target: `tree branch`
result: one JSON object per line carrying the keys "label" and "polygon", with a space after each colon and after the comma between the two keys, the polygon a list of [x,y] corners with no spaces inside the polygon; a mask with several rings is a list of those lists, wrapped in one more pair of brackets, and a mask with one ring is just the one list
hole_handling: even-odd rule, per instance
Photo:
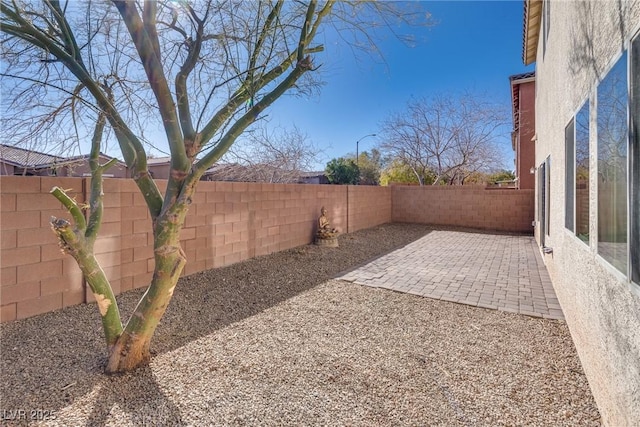
{"label": "tree branch", "polygon": [[196,19],[195,11],[192,14],[197,23],[196,38],[192,40],[185,35],[188,52],[187,58],[176,76],[175,81],[177,104],[181,127],[185,139],[186,151],[190,160],[193,161],[197,150],[197,145],[195,141],[197,135],[193,125],[189,101],[187,82],[187,78],[194,69],[200,56],[204,35],[204,25],[202,20]]}
{"label": "tree branch", "polygon": [[58,199],[72,216],[77,228],[84,231],[86,228],[86,221],[83,213],[81,208],[76,201],[67,195],[66,191],[56,186],[49,192],[57,199]]}
{"label": "tree branch", "polygon": [[[247,87],[249,82],[245,79],[244,83],[241,87],[231,98],[224,107],[220,109],[208,123],[204,127],[200,133],[200,146],[206,144],[220,128],[226,120],[230,118],[240,106],[246,102],[258,90],[263,88],[283,74],[293,63],[296,58],[301,56],[302,51],[303,60],[305,55],[323,50],[322,46],[313,47],[311,52],[306,44],[293,51],[280,63],[262,76],[258,81],[254,82],[252,88]],[[329,14],[336,0],[329,0],[317,14],[316,18],[312,26],[305,39],[305,44],[313,40],[324,17]],[[308,14],[304,16],[307,23]],[[305,28],[304,24],[302,32]]]}
{"label": "tree branch", "polygon": [[138,53],[152,91],[156,99],[162,120],[171,154],[171,170],[185,175],[189,171],[191,164],[187,157],[184,143],[180,128],[174,103],[163,69],[161,59],[156,53],[156,45],[146,30],[145,26],[136,9],[134,2],[129,0],[123,1],[113,0],[127,28]]}
{"label": "tree branch", "polygon": [[103,188],[102,173],[117,161],[117,159],[112,159],[103,166],[99,165],[100,146],[106,121],[104,114],[100,114],[97,120],[91,144],[91,150],[89,158],[89,163],[92,175],[89,208],[89,219],[85,234],[85,236],[92,246],[96,239],[101,224],[103,212]]}
{"label": "tree branch", "polygon": [[82,62],[78,61],[65,50],[62,46],[17,13],[9,8],[7,3],[3,1],[0,6],[0,12],[18,25],[11,25],[5,22],[2,23],[2,31],[13,35],[44,50],[59,60],[91,93],[100,107],[106,114],[117,137],[122,153],[129,168],[133,171],[135,180],[141,191],[150,210],[151,215],[155,218],[159,214],[162,203],[162,198],[157,187],[147,172],[146,155],[144,148],[138,139],[129,128],[96,81],[92,78]]}
{"label": "tree branch", "polygon": [[265,96],[239,119],[231,127],[216,146],[199,161],[195,164],[191,175],[188,181],[198,180],[210,166],[222,156],[229,148],[237,138],[250,124],[254,122],[260,113],[270,105],[288,89],[293,86],[298,79],[309,69],[310,58],[301,63],[275,88],[270,93]]}

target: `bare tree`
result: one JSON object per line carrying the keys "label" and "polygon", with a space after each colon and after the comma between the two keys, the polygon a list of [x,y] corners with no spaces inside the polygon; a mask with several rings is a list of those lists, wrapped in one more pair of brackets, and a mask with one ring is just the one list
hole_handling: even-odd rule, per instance
{"label": "bare tree", "polygon": [[[282,0],[230,1],[116,1],[108,2],[47,0],[40,2],[2,0],[0,8],[0,30],[2,34],[3,82],[3,126],[22,124],[13,139],[43,144],[47,139],[67,144],[91,137],[93,152],[100,148],[102,132],[111,132],[145,200],[152,219],[155,267],[152,282],[124,326],[109,281],[92,251],[101,223],[102,201],[101,166],[94,160],[88,222],[81,206],[58,187],[51,191],[67,208],[73,221],[53,218],[51,223],[64,251],[76,259],[98,303],[109,354],[106,372],[118,372],[132,369],[149,360],[151,338],[168,305],[187,259],[180,245],[180,233],[199,179],[252,123],[285,92],[304,93],[317,84],[313,56],[324,48],[317,40],[322,26],[328,24],[358,32],[367,40],[377,17],[387,17],[397,5],[308,0],[291,2]],[[166,144],[171,155],[170,176],[163,195],[147,169],[147,148]],[[165,137],[144,132],[161,128]],[[400,19],[415,15],[394,14]]]}
{"label": "bare tree", "polygon": [[229,151],[222,160],[226,162],[239,165],[239,168],[229,168],[230,172],[235,170],[233,179],[255,182],[286,183],[294,183],[299,181],[302,172],[309,171],[318,161],[322,151],[312,143],[307,135],[294,126],[292,129],[276,128],[272,130],[262,127],[246,134],[248,138],[235,144]]}
{"label": "bare tree", "polygon": [[500,134],[501,128],[507,123],[508,111],[492,103],[467,94],[460,101],[457,106],[457,120],[458,124],[454,139],[454,150],[446,156],[446,164],[448,169],[443,171],[449,183],[462,185],[467,178],[478,172],[488,173],[502,166],[503,159],[496,141]]}
{"label": "bare tree", "polygon": [[411,169],[420,185],[425,185],[424,177],[434,175],[434,185],[446,182],[453,184],[463,184],[465,179],[476,172],[486,172],[501,166],[502,160],[496,141],[501,127],[507,123],[508,113],[501,108],[472,94],[467,93],[460,96],[436,96],[431,99],[424,98],[409,102],[405,111],[393,114],[382,123],[380,149],[393,160],[399,161]]}

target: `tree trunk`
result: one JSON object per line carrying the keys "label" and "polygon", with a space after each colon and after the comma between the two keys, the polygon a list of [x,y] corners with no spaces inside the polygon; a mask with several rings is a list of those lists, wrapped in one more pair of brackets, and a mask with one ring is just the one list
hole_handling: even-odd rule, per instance
{"label": "tree trunk", "polygon": [[[171,254],[159,256],[156,250],[156,267],[153,279],[149,288],[138,304],[124,331],[115,344],[111,349],[106,369],[106,373],[112,373],[128,371],[148,363],[150,356],[150,341],[169,303],[178,280],[186,262],[186,258],[181,248],[177,246]],[[171,274],[163,274],[169,269]]]}
{"label": "tree trunk", "polygon": [[186,257],[180,245],[180,234],[187,208],[186,204],[175,203],[179,213],[159,219],[154,230],[154,246],[155,266],[153,279],[148,289],[141,299],[130,318],[123,332],[111,349],[106,369],[106,373],[113,373],[129,371],[147,363],[150,358],[150,341],[171,299],[176,285],[186,263]]}
{"label": "tree trunk", "polygon": [[[51,217],[51,223],[52,229],[58,238],[61,249],[75,259],[97,302],[102,321],[106,341],[108,349],[114,346],[122,332],[122,325],[118,305],[107,277],[97,261],[93,252],[92,244],[85,239],[82,231],[72,227],[67,220]],[[63,192],[56,187],[52,192],[64,199]]]}

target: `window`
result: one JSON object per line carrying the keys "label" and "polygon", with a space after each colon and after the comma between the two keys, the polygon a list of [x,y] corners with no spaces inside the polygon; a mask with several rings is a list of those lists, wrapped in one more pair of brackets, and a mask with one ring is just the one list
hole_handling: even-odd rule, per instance
{"label": "window", "polygon": [[630,209],[630,218],[632,218],[630,230],[630,238],[631,242],[630,257],[631,262],[630,271],[630,275],[631,281],[640,286],[640,33],[632,41],[631,49],[630,90],[631,88],[630,121],[631,129],[630,138],[629,151],[630,161],[629,165],[631,172],[629,175],[631,179],[629,191]]}
{"label": "window", "polygon": [[551,160],[549,155],[545,161],[545,168],[546,172],[545,187],[546,187],[545,194],[545,214],[544,218],[546,235],[549,236],[551,235],[550,230],[550,225],[551,199],[550,195],[551,181]]}
{"label": "window", "polygon": [[606,260],[623,273],[627,273],[628,242],[627,237],[627,196],[628,130],[627,121],[628,113],[627,108],[628,102],[627,79],[627,56],[626,51],[600,83],[597,90],[597,126],[598,172],[598,253]]}
{"label": "window", "polygon": [[589,105],[587,99],[576,115],[565,128],[565,227],[576,234],[579,239],[587,243],[589,242]]}
{"label": "window", "polygon": [[599,84],[597,91],[596,123],[597,127],[597,191],[598,237],[597,250],[599,255],[625,275],[634,285],[633,289],[640,292],[640,44],[640,33],[637,33],[631,41],[629,50],[624,52]]}
{"label": "window", "polygon": [[550,157],[547,157],[545,161],[538,167],[539,173],[539,194],[538,217],[540,224],[540,243],[542,247],[546,247],[546,236],[550,235],[550,175]]}
{"label": "window", "polygon": [[574,182],[575,154],[575,123],[573,118],[565,128],[565,227],[571,231],[575,231],[574,224],[574,205],[575,201],[574,194],[575,186]]}
{"label": "window", "polygon": [[575,227],[575,232],[577,237],[588,244],[589,242],[589,205],[590,201],[589,190],[589,103],[588,99],[576,115],[575,122]]}
{"label": "window", "polygon": [[542,163],[538,168],[539,173],[538,178],[538,187],[539,191],[538,198],[538,220],[540,224],[540,243],[543,248],[545,246],[546,210],[546,178],[545,163]]}
{"label": "window", "polygon": [[550,28],[550,0],[543,0],[542,8],[543,10],[542,25],[543,35],[542,33],[543,51],[543,59],[546,53],[546,47],[549,41],[547,41]]}

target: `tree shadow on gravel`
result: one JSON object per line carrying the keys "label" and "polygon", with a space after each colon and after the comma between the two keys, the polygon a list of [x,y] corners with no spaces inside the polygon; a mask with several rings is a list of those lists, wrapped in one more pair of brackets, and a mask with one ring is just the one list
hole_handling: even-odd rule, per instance
{"label": "tree shadow on gravel", "polygon": [[[248,260],[228,267],[204,271],[181,279],[168,309],[151,343],[152,354],[160,354],[173,350],[231,324],[252,316],[325,282],[344,271],[383,255],[428,234],[433,228],[425,225],[407,224],[387,224],[339,236],[340,248],[329,248],[307,245]],[[85,304],[1,325],[0,358],[0,382],[1,410],[32,409],[58,411],[91,392],[96,387],[105,387],[97,402],[105,401],[105,405],[95,409],[91,419],[99,424],[116,402],[127,412],[134,413],[150,392],[166,409],[166,414],[179,414],[169,398],[163,395],[147,367],[136,371],[125,377],[106,377],[103,372],[106,361],[106,352],[100,319],[95,304]],[[132,312],[144,289],[137,289],[117,296],[124,319]],[[137,388],[128,397],[139,395],[141,401],[126,402],[121,387]]]}
{"label": "tree shadow on gravel", "polygon": [[345,271],[377,258],[420,238],[432,231],[429,226],[410,224],[388,224],[339,236],[339,248],[330,248],[307,245],[252,259],[223,268],[204,271],[182,279],[177,287],[170,305],[152,341],[152,352],[163,353],[177,348],[219,329],[252,316],[323,283]]}
{"label": "tree shadow on gravel", "polygon": [[134,425],[155,425],[180,426],[184,424],[180,410],[158,385],[150,367],[146,366],[127,374],[110,377],[102,383],[87,423],[88,426],[104,426],[112,416],[111,412],[116,405],[129,417],[125,421]]}

